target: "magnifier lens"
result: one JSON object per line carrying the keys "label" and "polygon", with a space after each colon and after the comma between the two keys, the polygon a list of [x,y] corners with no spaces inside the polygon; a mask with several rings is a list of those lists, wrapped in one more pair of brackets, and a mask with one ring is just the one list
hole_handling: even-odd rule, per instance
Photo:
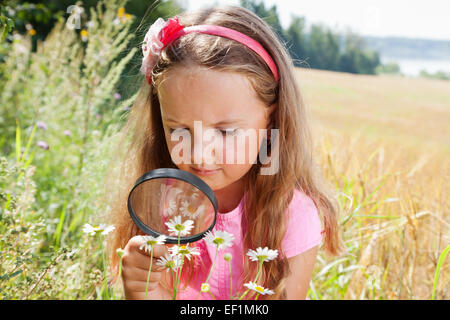
{"label": "magnifier lens", "polygon": [[215,222],[215,209],[210,199],[199,188],[185,181],[174,178],[168,178],[164,177],[147,180],[137,185],[133,190],[129,198],[129,204],[132,208],[136,217],[149,229],[159,234],[178,239],[179,236],[181,243],[189,242],[198,240],[200,236],[213,226]]}

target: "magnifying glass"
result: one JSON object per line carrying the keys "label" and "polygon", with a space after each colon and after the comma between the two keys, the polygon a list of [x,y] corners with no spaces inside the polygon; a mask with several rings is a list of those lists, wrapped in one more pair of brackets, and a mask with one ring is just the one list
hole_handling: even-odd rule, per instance
{"label": "magnifying glass", "polygon": [[128,210],[132,219],[141,231],[154,237],[161,235],[167,236],[166,243],[170,244],[195,242],[203,238],[207,232],[212,230],[215,224],[218,207],[217,200],[213,191],[204,181],[189,172],[172,168],[159,168],[146,173],[137,180],[128,197]]}

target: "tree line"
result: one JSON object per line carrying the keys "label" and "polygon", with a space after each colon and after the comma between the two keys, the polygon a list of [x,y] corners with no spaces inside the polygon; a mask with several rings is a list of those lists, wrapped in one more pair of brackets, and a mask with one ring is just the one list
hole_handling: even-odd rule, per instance
{"label": "tree line", "polygon": [[376,74],[377,67],[381,66],[380,56],[377,51],[369,49],[363,38],[352,32],[348,32],[344,35],[339,34],[324,25],[318,24],[313,24],[307,29],[305,18],[300,16],[293,16],[288,28],[284,29],[281,25],[276,4],[269,8],[266,7],[263,1],[247,0],[241,0],[240,5],[250,10],[266,21],[270,25],[280,38],[286,45],[293,60],[295,66],[360,74]]}

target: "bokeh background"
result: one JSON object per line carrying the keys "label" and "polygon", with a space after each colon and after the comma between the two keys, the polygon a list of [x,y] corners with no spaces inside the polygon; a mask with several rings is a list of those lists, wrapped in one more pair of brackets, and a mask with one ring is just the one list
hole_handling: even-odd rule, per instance
{"label": "bokeh background", "polygon": [[449,263],[446,257],[450,247],[449,219],[450,91],[450,25],[445,13],[450,11],[448,1],[431,0],[424,3],[417,1],[300,1],[163,1],[117,0],[80,2],[51,0],[47,1],[2,1],[0,11],[0,299],[124,299],[120,282],[111,282],[105,250],[105,236],[84,234],[82,230],[85,223],[97,225],[105,221],[108,209],[104,199],[104,180],[118,131],[124,123],[142,81],[139,71],[141,56],[139,46],[148,27],[159,17],[166,19],[186,10],[214,4],[240,5],[253,11],[269,23],[289,50],[295,64],[300,88],[313,123],[316,154],[326,176],[337,192],[341,213],[339,220],[347,252],[339,257],[330,257],[320,252],[308,295],[309,299],[449,299]]}

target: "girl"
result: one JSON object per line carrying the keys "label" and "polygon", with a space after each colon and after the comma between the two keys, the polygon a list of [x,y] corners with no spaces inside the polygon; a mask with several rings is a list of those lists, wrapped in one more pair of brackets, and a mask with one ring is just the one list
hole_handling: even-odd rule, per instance
{"label": "girl", "polygon": [[[159,18],[151,27],[144,40],[142,70],[146,77],[122,132],[121,149],[127,151],[115,159],[121,162],[121,174],[112,178],[121,183],[114,186],[111,208],[115,233],[110,247],[113,266],[118,264],[117,248],[124,248],[122,277],[126,299],[144,299],[150,256],[139,248],[142,243],[141,234],[130,218],[126,206],[128,193],[137,178],[147,171],[163,167],[177,168],[193,173],[205,181],[215,193],[219,204],[217,222],[213,231],[222,230],[234,235],[233,247],[221,250],[209,281],[211,294],[217,299],[230,299],[230,286],[237,293],[245,291],[243,285],[255,278],[257,264],[248,260],[246,254],[249,249],[264,247],[278,250],[278,258],[264,264],[259,283],[274,291],[273,295],[259,296],[268,299],[305,299],[309,286],[319,246],[323,238],[325,251],[336,255],[341,248],[337,222],[337,204],[327,190],[312,156],[313,145],[291,58],[270,27],[260,18],[248,10],[237,6],[208,8],[183,14],[166,22]],[[200,161],[195,160],[174,163],[172,150],[177,142],[172,141],[171,135],[175,130],[183,129],[193,133],[195,121],[201,121],[202,127],[215,130],[215,139],[225,139],[225,135],[239,135],[238,130],[248,130],[277,129],[279,133],[274,143],[268,142],[268,154],[278,163],[277,170],[269,174],[261,174],[261,170],[271,164],[263,164],[258,156],[262,144],[247,146],[234,152],[244,152],[248,162],[241,164],[217,161],[214,155],[226,150],[216,150],[210,155],[201,154]],[[183,280],[178,299],[195,299],[214,259],[215,247],[211,247],[202,239],[195,244],[199,249],[198,263],[191,263],[190,268],[183,268]],[[171,286],[166,273],[153,264],[149,288],[150,299],[168,299],[172,297]],[[167,252],[167,245],[154,245],[154,260]],[[226,253],[231,254],[232,284],[229,276],[227,262],[224,258]],[[218,26],[223,28],[198,28],[187,32],[189,26]],[[192,142],[194,151],[203,140],[196,139]],[[212,298],[208,293],[201,293],[201,299]],[[279,151],[275,160],[275,149]],[[128,149],[122,147],[127,142]]]}

